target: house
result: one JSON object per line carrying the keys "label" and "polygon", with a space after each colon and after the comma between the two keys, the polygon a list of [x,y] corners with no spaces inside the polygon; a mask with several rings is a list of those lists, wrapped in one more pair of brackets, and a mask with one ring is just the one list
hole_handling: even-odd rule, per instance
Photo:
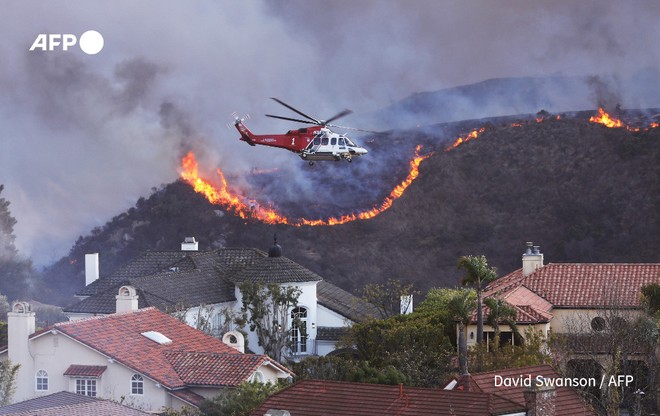
{"label": "house", "polygon": [[230,346],[152,307],[137,310],[135,295],[130,287],[121,287],[116,298],[117,308],[124,312],[59,323],[35,332],[35,315],[26,302],[15,302],[8,316],[9,346],[0,355],[21,366],[17,376],[15,402],[47,395],[54,392],[65,391],[117,401],[145,411],[158,411],[164,408],[180,409],[185,406],[198,406],[204,399],[217,395],[222,389],[237,386],[242,382],[256,380],[266,382],[290,377],[293,373],[267,356],[241,353],[237,345]]}
{"label": "house", "polygon": [[551,416],[591,416],[597,414],[581,398],[574,389],[565,385],[573,380],[567,381],[548,365],[539,365],[463,375],[447,384],[445,390],[470,393],[478,392],[496,396],[502,400],[511,402],[523,407],[527,411],[522,415]]}
{"label": "house", "polygon": [[[601,332],[622,319],[628,319],[641,311],[640,296],[642,286],[654,283],[660,284],[660,263],[554,263],[544,264],[544,258],[539,246],[534,246],[530,241],[522,258],[522,267],[492,282],[484,288],[483,297],[493,297],[503,299],[516,311],[516,323],[523,337],[530,331],[539,332],[547,339],[550,333],[559,334],[572,334]],[[467,330],[468,347],[476,344],[476,312]],[[503,342],[513,342],[511,329],[503,323],[500,327]],[[493,328],[484,324],[484,339],[490,342],[493,337]],[[484,321],[491,311],[484,305]]]}
{"label": "house", "polygon": [[[180,313],[190,325],[201,328],[218,337],[235,328],[227,317],[238,313],[242,306],[241,283],[248,281],[265,284],[276,283],[285,286],[295,286],[301,289],[298,305],[291,313],[299,319],[304,330],[292,331],[292,346],[289,356],[295,358],[311,354],[324,355],[332,352],[344,328],[355,322],[360,322],[376,313],[373,307],[342,289],[324,280],[321,276],[283,256],[281,247],[276,241],[267,253],[257,249],[225,248],[201,252],[194,238],[186,238],[181,247],[181,251],[148,251],[108,274],[100,277],[98,253],[86,255],[86,274],[87,286],[77,294],[81,301],[66,308],[64,312],[72,320],[92,316],[114,313],[114,299],[119,288],[125,286],[135,288],[139,308],[152,306],[169,313]],[[248,332],[248,346],[253,351],[262,352],[255,334]]]}
{"label": "house", "polygon": [[84,415],[125,416],[147,416],[153,414],[138,410],[111,400],[104,400],[64,391],[48,395],[1,407],[0,408],[0,415],[5,416],[61,416]]}

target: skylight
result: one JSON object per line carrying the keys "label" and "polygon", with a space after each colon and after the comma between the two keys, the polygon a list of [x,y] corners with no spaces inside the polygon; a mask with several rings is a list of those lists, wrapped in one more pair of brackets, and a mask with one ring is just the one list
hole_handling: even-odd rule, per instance
{"label": "skylight", "polygon": [[140,334],[155,342],[162,345],[167,345],[172,343],[172,340],[167,337],[161,333],[156,331],[147,331]]}

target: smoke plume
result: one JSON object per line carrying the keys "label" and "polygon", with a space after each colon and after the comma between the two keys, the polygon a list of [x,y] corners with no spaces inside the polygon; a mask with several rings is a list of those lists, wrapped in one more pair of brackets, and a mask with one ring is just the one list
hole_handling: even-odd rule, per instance
{"label": "smoke plume", "polygon": [[[374,129],[449,120],[444,114],[409,115],[409,109],[388,112],[385,125],[365,116],[417,93],[446,89],[498,77],[568,77],[580,86],[559,91],[544,86],[542,93],[518,91],[515,106],[504,92],[486,105],[454,89],[454,118],[509,114],[528,109],[558,111],[595,108],[600,101],[631,107],[660,106],[653,81],[660,79],[660,4],[651,0],[635,0],[624,3],[557,1],[528,2],[517,0],[464,2],[419,0],[415,2],[347,1],[200,1],[39,2],[33,1],[0,3],[0,90],[0,127],[0,179],[16,220],[17,247],[42,265],[65,254],[76,238],[133,205],[153,187],[176,180],[181,156],[191,149],[211,174],[218,165],[242,187],[250,184],[243,173],[255,168],[274,169],[293,185],[270,197],[291,204],[301,194],[313,199],[318,190],[319,173],[307,176],[304,163],[288,152],[248,146],[238,140],[237,132],[226,128],[234,112],[253,116],[245,122],[255,133],[282,132],[297,126],[263,117],[263,113],[293,115],[266,98],[273,95],[321,119],[348,107],[357,112],[338,124]],[[106,44],[98,55],[85,55],[77,46],[68,51],[27,51],[39,33],[80,33],[92,29],[102,34]],[[344,178],[368,174],[373,160],[356,169],[359,160],[337,174]]]}

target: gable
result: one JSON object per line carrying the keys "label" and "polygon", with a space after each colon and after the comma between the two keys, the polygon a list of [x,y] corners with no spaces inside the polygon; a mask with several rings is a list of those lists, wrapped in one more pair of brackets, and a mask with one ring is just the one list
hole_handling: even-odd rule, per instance
{"label": "gable", "polygon": [[[56,324],[50,329],[58,331],[121,364],[158,382],[168,388],[180,388],[185,386],[185,382],[168,358],[167,353],[171,351],[216,353],[217,354],[241,354],[218,340],[190,327],[174,318],[153,308],[136,311]],[[150,331],[158,331],[173,342],[164,344],[153,341],[141,334]],[[33,337],[40,336],[35,333]]]}

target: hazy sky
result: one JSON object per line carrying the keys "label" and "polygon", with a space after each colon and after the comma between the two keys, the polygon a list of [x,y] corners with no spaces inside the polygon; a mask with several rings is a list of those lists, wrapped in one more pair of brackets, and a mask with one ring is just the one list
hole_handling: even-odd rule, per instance
{"label": "hazy sky", "polygon": [[[15,229],[19,251],[41,265],[65,255],[77,237],[131,207],[140,196],[148,196],[152,187],[175,180],[182,153],[193,148],[208,169],[218,166],[236,175],[253,167],[268,168],[302,163],[291,154],[264,148],[249,148],[225,125],[232,122],[231,112],[253,115],[248,124],[257,132],[287,130],[290,124],[263,118],[264,113],[293,115],[266,98],[273,95],[324,119],[346,107],[367,113],[416,92],[436,90],[498,77],[560,75],[606,75],[615,81],[660,68],[660,1],[515,1],[511,0],[453,1],[348,1],[26,1],[0,0],[0,182],[18,223]],[[98,55],[87,55],[76,46],[67,51],[28,51],[40,33],[80,34],[91,29],[101,33],[106,44]]]}

